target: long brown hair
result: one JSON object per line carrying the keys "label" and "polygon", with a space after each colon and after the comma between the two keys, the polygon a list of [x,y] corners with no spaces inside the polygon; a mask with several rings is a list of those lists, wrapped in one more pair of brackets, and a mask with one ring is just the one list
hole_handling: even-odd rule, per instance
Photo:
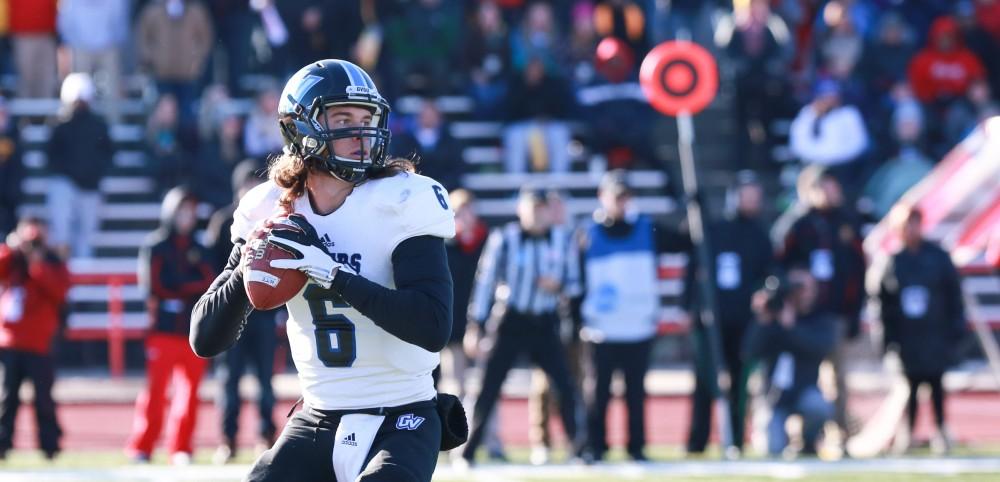
{"label": "long brown hair", "polygon": [[[271,159],[268,168],[268,178],[284,190],[279,199],[279,204],[284,208],[291,211],[295,200],[305,194],[306,182],[310,171],[321,172],[325,170],[324,163],[316,158],[303,159],[298,154],[284,153]],[[377,179],[391,177],[403,172],[416,172],[415,163],[411,160],[397,157],[388,159],[383,167],[372,170],[367,179]]]}

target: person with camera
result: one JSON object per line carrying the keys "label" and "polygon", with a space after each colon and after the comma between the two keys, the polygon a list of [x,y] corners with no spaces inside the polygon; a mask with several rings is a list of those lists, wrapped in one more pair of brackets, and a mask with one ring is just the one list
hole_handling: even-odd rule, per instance
{"label": "person with camera", "polygon": [[835,421],[840,429],[842,442],[852,435],[855,426],[847,408],[848,396],[846,361],[849,344],[860,335],[861,311],[865,297],[864,282],[866,265],[857,213],[846,203],[841,184],[829,170],[813,166],[802,171],[799,183],[805,209],[798,213],[789,228],[779,230],[778,263],[785,271],[796,265],[809,269],[818,286],[816,309],[835,316],[837,320],[834,348],[828,356],[833,369],[836,388],[835,409]]}
{"label": "person with camera", "polygon": [[945,424],[945,392],[942,384],[943,374],[956,360],[958,344],[967,330],[960,277],[948,253],[934,243],[924,238],[921,232],[922,212],[914,208],[902,215],[898,228],[904,246],[893,255],[879,278],[877,295],[883,324],[885,349],[898,351],[910,389],[907,410],[907,430],[901,433],[903,439],[897,443],[899,447],[906,449],[916,421],[919,385],[929,384],[938,435],[932,442],[932,450],[943,453],[950,450],[951,440]]}
{"label": "person with camera", "polygon": [[22,219],[4,244],[0,244],[0,365],[3,382],[0,398],[0,459],[4,459],[7,453],[12,447],[16,415],[20,405],[19,390],[25,379],[32,379],[34,391],[34,409],[38,431],[39,445],[47,459],[52,459],[59,451],[60,428],[56,416],[56,405],[51,393],[55,377],[54,359],[51,355],[51,345],[60,323],[60,310],[66,299],[70,285],[68,267],[46,244],[47,225],[39,218],[28,217]]}
{"label": "person with camera", "polygon": [[789,416],[797,414],[803,418],[801,454],[815,455],[819,435],[824,424],[834,416],[833,405],[824,398],[818,386],[819,365],[835,345],[837,319],[831,314],[817,308],[818,283],[809,271],[800,267],[792,267],[784,280],[769,276],[764,288],[754,294],[752,304],[757,319],[748,330],[744,346],[744,358],[749,363],[758,359],[765,371],[765,397],[772,413],[767,428],[768,455],[778,456],[784,453],[790,443],[784,424]]}

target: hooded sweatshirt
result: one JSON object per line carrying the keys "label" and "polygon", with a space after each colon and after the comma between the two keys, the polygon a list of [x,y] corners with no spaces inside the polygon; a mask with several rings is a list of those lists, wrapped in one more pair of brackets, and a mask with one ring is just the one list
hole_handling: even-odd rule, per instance
{"label": "hooded sweatshirt", "polygon": [[[931,102],[952,97],[964,96],[970,84],[974,81],[984,77],[985,71],[981,61],[968,49],[962,43],[962,39],[957,22],[949,17],[943,17],[934,21],[930,31],[928,45],[917,54],[909,66],[909,79],[916,95],[922,102]],[[952,37],[954,45],[950,51],[937,50],[937,42],[944,37]]]}
{"label": "hooded sweatshirt", "polygon": [[173,188],[165,197],[161,211],[161,225],[147,240],[140,253],[139,278],[140,285],[147,297],[147,306],[151,320],[150,332],[188,337],[191,312],[196,301],[208,288],[215,275],[210,251],[196,241],[191,234],[182,234],[174,229],[174,219],[181,205],[192,197],[183,188]]}

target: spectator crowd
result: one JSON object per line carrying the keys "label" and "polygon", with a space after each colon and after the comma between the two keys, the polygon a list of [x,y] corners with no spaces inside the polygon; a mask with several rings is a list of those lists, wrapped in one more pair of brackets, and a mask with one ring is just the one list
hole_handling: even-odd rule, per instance
{"label": "spectator crowd", "polygon": [[[869,0],[717,0],[713,1],[563,0],[542,1],[360,0],[347,2],[248,0],[4,0],[0,9],[0,92],[23,99],[63,95],[62,123],[86,127],[87,135],[52,136],[50,172],[60,176],[49,210],[77,202],[100,206],[99,182],[113,165],[98,120],[80,114],[79,103],[111,125],[124,121],[123,99],[141,99],[148,164],[162,194],[177,184],[188,184],[202,199],[218,207],[229,203],[228,176],[237,163],[251,157],[262,167],[269,155],[280,151],[280,137],[273,125],[278,87],[290,73],[313,58],[348,58],[372,73],[386,98],[463,96],[471,100],[473,119],[501,122],[502,167],[506,172],[571,171],[582,156],[607,168],[666,167],[657,151],[656,118],[636,84],[638,65],[650,47],[679,35],[708,45],[723,65],[733,94],[730,114],[736,125],[724,163],[734,171],[749,168],[770,176],[787,157],[803,165],[824,165],[839,178],[852,206],[858,200],[863,214],[881,218],[893,201],[981,120],[997,112],[994,92],[1000,85],[1000,7],[995,0],[928,1],[917,4]],[[394,155],[422,157],[424,170],[452,189],[460,186],[461,174],[479,169],[465,162],[463,140],[452,137],[447,116],[430,101],[393,118]],[[82,238],[69,254],[87,257],[95,219],[56,220],[51,227],[56,242],[71,232]],[[3,199],[0,229],[9,233],[21,197],[11,194]],[[16,148],[18,126],[38,119],[11,119],[0,122],[0,129]],[[95,138],[78,155],[91,160],[77,163],[58,149],[76,152],[73,139]],[[4,161],[5,180],[15,187],[25,171]]]}
{"label": "spectator crowd", "polygon": [[[496,439],[495,405],[506,375],[522,353],[541,369],[533,386],[532,462],[549,461],[548,406],[556,404],[573,456],[590,462],[607,454],[606,421],[613,373],[625,376],[629,457],[645,461],[644,381],[658,334],[657,258],[662,253],[694,253],[684,227],[667,227],[635,208],[629,170],[674,168],[662,156],[659,118],[644,99],[637,80],[641,58],[663,40],[682,38],[702,43],[717,56],[731,103],[722,107],[735,126],[720,162],[735,181],[727,193],[725,216],[708,225],[709,266],[689,262],[684,307],[690,318],[695,380],[687,451],[703,453],[709,440],[713,399],[728,394],[731,448],[744,450],[749,368],[761,360],[765,380],[760,408],[770,415],[764,451],[775,456],[788,452],[787,417],[802,415],[801,453],[816,453],[825,422],[835,422],[841,446],[858,430],[847,402],[845,351],[860,334],[861,311],[869,295],[879,303],[887,350],[899,351],[910,386],[930,384],[941,445],[949,448],[941,377],[954,358],[927,359],[926,351],[954,353],[966,321],[954,267],[940,249],[919,235],[921,212],[907,212],[896,224],[906,244],[890,263],[869,268],[861,248],[864,224],[889,215],[896,201],[981,121],[1000,112],[1000,0],[672,0],[280,0],[0,0],[0,241],[0,359],[7,374],[0,405],[0,458],[10,448],[19,384],[25,376],[51,389],[50,338],[24,346],[18,322],[32,318],[47,329],[59,314],[19,310],[44,296],[61,306],[68,289],[56,277],[68,259],[93,257],[107,192],[101,185],[116,168],[115,127],[136,120],[129,103],[141,105],[143,166],[164,199],[161,225],[140,251],[140,280],[150,313],[148,386],[139,399],[129,453],[136,461],[148,461],[161,427],[170,372],[180,372],[168,426],[168,450],[176,463],[189,463],[197,391],[205,366],[185,344],[191,304],[225,263],[227,214],[235,197],[260,180],[255,174],[283,147],[276,120],[281,85],[294,70],[318,58],[347,58],[371,73],[389,101],[415,96],[421,101],[390,119],[393,155],[419,158],[418,169],[451,191],[459,231],[448,250],[456,286],[455,331],[442,366],[442,379],[463,381],[467,364],[483,369],[481,390],[458,386],[471,413],[472,438],[455,459],[470,465],[482,443],[493,457],[505,457]],[[477,216],[475,195],[463,188],[463,175],[471,172],[564,173],[594,167],[608,171],[597,189],[598,208],[590,219],[567,216],[561,186],[528,186],[517,195],[517,221],[491,229]],[[270,387],[278,313],[256,313],[237,349],[218,362],[223,441],[217,461],[233,458],[239,410],[238,378],[251,364],[263,387]],[[466,97],[470,119],[499,125],[500,162],[488,168],[466,162],[466,140],[454,134],[439,97]],[[45,220],[19,216],[27,174],[21,130],[47,123]],[[59,451],[53,400],[36,397],[42,450],[52,457]],[[789,165],[801,171],[789,205],[775,204],[763,187]],[[61,108],[52,116],[12,115],[11,100],[58,98]],[[265,445],[274,440],[273,392],[261,390],[259,439]],[[204,246],[194,234],[198,201],[217,209]],[[818,367],[828,359],[836,373],[833,393],[820,390]],[[907,427],[913,428],[917,397],[913,388]],[[771,227],[768,213],[785,209]]]}

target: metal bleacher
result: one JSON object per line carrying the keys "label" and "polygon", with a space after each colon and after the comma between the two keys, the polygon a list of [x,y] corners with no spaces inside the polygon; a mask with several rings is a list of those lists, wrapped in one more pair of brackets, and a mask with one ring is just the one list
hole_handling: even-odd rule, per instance
{"label": "metal bleacher", "polygon": [[[513,174],[503,172],[501,139],[503,127],[501,122],[483,121],[470,118],[472,103],[468,98],[460,96],[446,96],[435,99],[436,106],[445,114],[449,121],[451,135],[463,144],[463,157],[469,172],[462,178],[462,185],[477,195],[479,211],[492,225],[513,218],[514,210],[514,195],[521,186],[528,184],[544,188],[557,188],[567,195],[567,209],[571,215],[576,216],[591,212],[597,206],[594,196],[601,173],[587,171],[589,155],[579,142],[573,142],[568,148],[571,154],[573,172],[556,174],[550,173],[531,173]],[[664,194],[668,179],[662,171],[634,171],[631,178],[637,189],[637,202],[642,210],[655,214],[668,214],[674,210],[674,202]],[[422,100],[415,97],[402,97],[397,104],[396,111],[404,115],[413,115],[419,110]]]}

